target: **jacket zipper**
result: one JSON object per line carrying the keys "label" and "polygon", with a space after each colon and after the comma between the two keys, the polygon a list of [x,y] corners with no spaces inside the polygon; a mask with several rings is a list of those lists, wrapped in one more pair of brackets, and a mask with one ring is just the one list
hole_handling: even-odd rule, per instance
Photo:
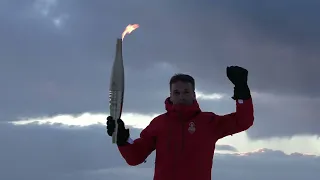
{"label": "jacket zipper", "polygon": [[[175,178],[176,176],[176,167],[178,159],[177,159],[179,155],[178,154],[179,150],[178,152],[179,146],[178,148],[177,144],[173,145],[174,149],[173,148],[175,156],[173,159],[175,161],[173,162],[174,166],[172,169],[173,171],[173,179],[177,179]],[[179,113],[179,119],[181,122],[181,126],[182,130],[181,128],[182,132],[181,130],[182,135],[181,138],[182,138],[181,143],[181,148],[180,146],[181,153],[183,152],[184,148],[184,140],[185,142],[184,138],[185,134],[184,136],[184,124],[185,124],[182,118],[181,113]]]}
{"label": "jacket zipper", "polygon": [[184,130],[185,126],[185,122],[182,122],[182,127],[181,125],[182,129],[182,141],[181,150],[181,154],[184,150],[185,142],[185,134]]}
{"label": "jacket zipper", "polygon": [[179,119],[181,123],[181,134],[182,132],[181,136],[182,140],[181,138],[181,148],[180,146],[181,153],[182,153],[184,149],[185,139],[184,129],[185,123],[182,117],[181,113],[179,113]]}
{"label": "jacket zipper", "polygon": [[175,174],[175,157],[176,159],[175,150],[176,149],[175,145],[171,139],[172,135],[172,128],[169,124],[169,133],[168,137],[167,146],[168,154],[171,151],[173,151],[174,155],[172,160],[173,162],[172,161],[172,166],[171,170],[172,170],[171,174],[172,180],[174,180]]}

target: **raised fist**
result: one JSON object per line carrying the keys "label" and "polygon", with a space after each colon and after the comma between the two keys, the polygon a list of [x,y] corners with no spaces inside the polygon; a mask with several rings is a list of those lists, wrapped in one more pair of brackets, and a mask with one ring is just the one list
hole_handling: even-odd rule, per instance
{"label": "raised fist", "polygon": [[247,84],[248,75],[248,71],[245,69],[241,67],[237,66],[229,66],[231,67],[227,67],[226,70],[228,79],[236,86],[246,86]]}

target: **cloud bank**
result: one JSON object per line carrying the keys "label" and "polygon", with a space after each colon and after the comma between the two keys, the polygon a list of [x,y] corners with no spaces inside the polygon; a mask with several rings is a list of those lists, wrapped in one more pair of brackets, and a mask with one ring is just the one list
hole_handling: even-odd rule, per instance
{"label": "cloud bank", "polygon": [[[59,124],[50,125],[46,124],[41,125],[37,124],[17,125],[2,123],[0,125],[0,134],[1,150],[0,157],[1,161],[0,170],[1,168],[0,178],[9,180],[20,179],[32,179],[36,180],[45,179],[49,180],[58,179],[64,180],[106,179],[126,179],[130,177],[132,179],[151,179],[153,175],[154,161],[154,153],[147,159],[147,163],[134,167],[129,167],[122,158],[117,149],[111,142],[111,138],[107,136],[103,126],[99,125],[95,125],[82,127],[76,126],[70,126]],[[289,179],[301,179],[316,180],[319,175],[320,170],[318,165],[320,162],[319,156],[306,155],[298,153],[286,155],[281,151],[276,151],[269,149],[261,149],[261,150],[250,152],[239,152],[228,154],[221,154],[217,153],[214,159],[213,172],[213,179],[230,180],[236,177],[241,180],[250,179],[258,179],[267,180],[272,178],[276,180]],[[141,130],[131,129],[137,133]],[[223,146],[229,148],[232,146]]]}

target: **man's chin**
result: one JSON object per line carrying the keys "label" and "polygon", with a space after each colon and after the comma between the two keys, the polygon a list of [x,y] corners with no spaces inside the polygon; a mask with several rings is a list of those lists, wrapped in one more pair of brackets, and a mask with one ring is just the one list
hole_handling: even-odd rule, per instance
{"label": "man's chin", "polygon": [[179,102],[181,103],[177,103],[176,105],[185,106],[193,105],[191,103],[185,102]]}

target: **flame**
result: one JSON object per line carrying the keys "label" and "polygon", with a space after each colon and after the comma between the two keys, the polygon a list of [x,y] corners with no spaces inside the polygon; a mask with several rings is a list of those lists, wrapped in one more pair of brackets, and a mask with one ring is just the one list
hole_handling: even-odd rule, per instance
{"label": "flame", "polygon": [[123,33],[122,34],[122,42],[124,38],[127,34],[129,34],[136,29],[139,28],[139,24],[129,24],[125,29]]}

